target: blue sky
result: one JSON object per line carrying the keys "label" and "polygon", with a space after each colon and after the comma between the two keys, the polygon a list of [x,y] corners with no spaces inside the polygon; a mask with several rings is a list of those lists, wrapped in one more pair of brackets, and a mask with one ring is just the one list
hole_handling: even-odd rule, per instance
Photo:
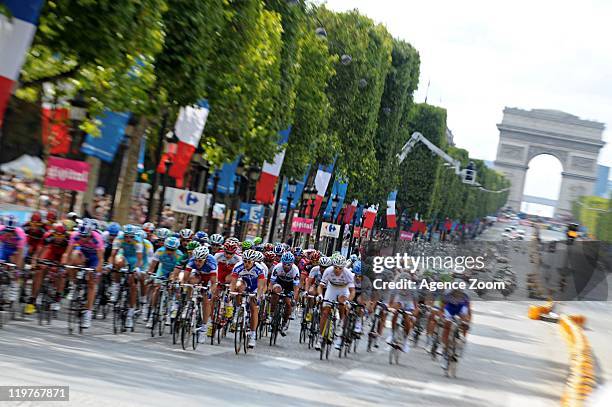
{"label": "blue sky", "polygon": [[[339,11],[357,9],[377,22],[384,24],[392,35],[410,42],[419,51],[421,58],[420,86],[415,95],[416,102],[424,101],[429,80],[428,102],[446,108],[448,112],[448,122],[458,146],[467,149],[473,157],[489,160],[495,159],[499,133],[495,125],[501,122],[503,107],[557,109],[588,119],[606,123],[608,128],[604,133],[604,140],[608,143],[600,153],[599,162],[612,167],[612,54],[610,50],[612,1],[562,1],[540,0],[536,1],[436,0],[421,1],[409,0],[327,0],[327,7]],[[549,155],[532,163],[525,193],[557,199],[559,185],[551,180]]]}

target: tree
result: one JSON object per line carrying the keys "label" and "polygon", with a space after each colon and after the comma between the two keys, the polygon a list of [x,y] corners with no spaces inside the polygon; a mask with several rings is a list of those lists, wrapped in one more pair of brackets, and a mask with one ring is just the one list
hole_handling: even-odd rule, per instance
{"label": "tree", "polygon": [[337,171],[348,180],[350,186],[347,198],[359,197],[363,200],[367,200],[377,178],[378,166],[375,153],[374,140],[377,124],[377,118],[384,87],[385,78],[391,64],[392,38],[382,25],[376,25],[369,19],[354,11],[343,13],[334,13],[322,7],[316,14],[327,32],[330,52],[338,57],[335,76],[331,78],[328,88],[328,95],[334,112],[328,130],[340,140],[341,152],[339,158]]}

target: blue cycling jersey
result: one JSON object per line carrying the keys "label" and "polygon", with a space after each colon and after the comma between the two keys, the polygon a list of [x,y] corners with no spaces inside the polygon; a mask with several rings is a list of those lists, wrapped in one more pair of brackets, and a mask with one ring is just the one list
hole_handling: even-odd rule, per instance
{"label": "blue cycling jersey", "polygon": [[184,255],[179,249],[173,252],[167,251],[166,247],[161,247],[154,253],[153,260],[158,262],[158,276],[162,276],[167,277],[174,269],[178,264],[179,259]]}
{"label": "blue cycling jersey", "polygon": [[202,267],[198,267],[193,257],[188,262],[186,266],[188,268],[196,271],[203,274],[216,274],[217,270],[217,262],[212,254],[208,254],[207,258]]}

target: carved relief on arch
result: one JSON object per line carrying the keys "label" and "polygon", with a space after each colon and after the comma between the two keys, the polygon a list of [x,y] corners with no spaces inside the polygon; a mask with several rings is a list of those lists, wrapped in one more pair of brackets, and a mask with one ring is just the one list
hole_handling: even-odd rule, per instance
{"label": "carved relief on arch", "polygon": [[595,160],[589,158],[577,156],[572,156],[571,165],[572,169],[575,169],[581,171],[593,171],[594,163],[595,165]]}
{"label": "carved relief on arch", "polygon": [[500,157],[512,160],[520,161],[524,161],[524,155],[525,147],[519,146],[508,144],[501,144]]}
{"label": "carved relief on arch", "polygon": [[543,154],[549,154],[554,156],[560,160],[563,168],[566,169],[568,165],[566,165],[568,153],[567,151],[560,150],[548,147],[540,146],[536,146],[530,145],[529,147],[527,161],[528,162],[533,158],[538,155]]}

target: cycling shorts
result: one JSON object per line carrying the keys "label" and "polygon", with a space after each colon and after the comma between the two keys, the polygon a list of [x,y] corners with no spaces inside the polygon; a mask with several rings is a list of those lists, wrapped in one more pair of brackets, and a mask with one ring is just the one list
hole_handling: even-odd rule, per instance
{"label": "cycling shorts", "polygon": [[455,316],[457,315],[462,316],[467,316],[469,311],[467,305],[455,306],[451,304],[447,304],[444,309],[444,315],[445,319],[450,320]]}
{"label": "cycling shorts", "polygon": [[17,252],[17,248],[15,247],[8,247],[4,244],[0,249],[0,260],[8,262],[10,262],[11,257]]}
{"label": "cycling shorts", "polygon": [[279,285],[282,289],[282,293],[286,295],[293,295],[294,285],[294,284],[293,280],[289,281],[285,281],[278,279],[277,279],[275,284]]}
{"label": "cycling shorts", "polygon": [[337,287],[329,284],[326,288],[324,300],[329,301],[338,301],[338,298],[343,296],[347,298],[349,297],[350,293],[348,286],[341,287]]}

